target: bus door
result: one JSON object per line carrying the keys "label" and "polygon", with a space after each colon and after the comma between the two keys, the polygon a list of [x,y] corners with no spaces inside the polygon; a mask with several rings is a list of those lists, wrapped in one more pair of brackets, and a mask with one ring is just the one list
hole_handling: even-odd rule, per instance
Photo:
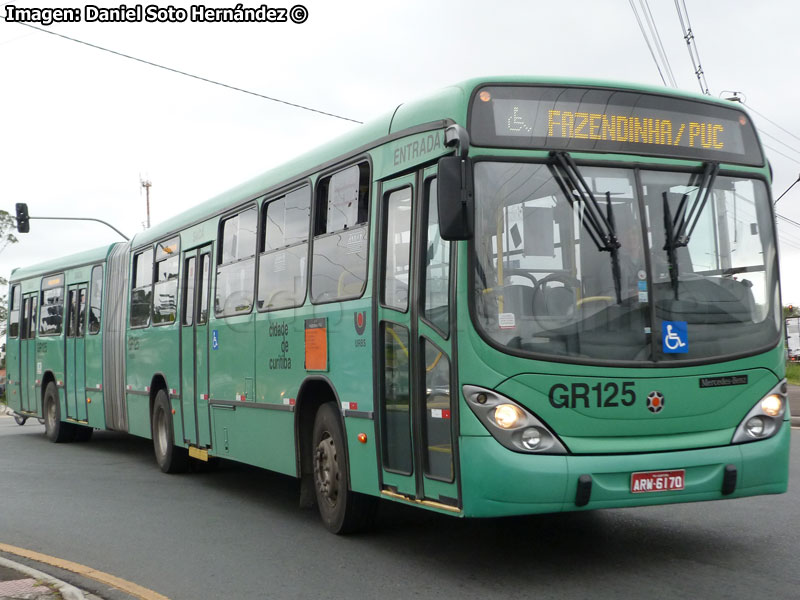
{"label": "bus door", "polygon": [[211,244],[183,252],[183,295],[181,335],[182,356],[181,361],[182,385],[181,392],[183,433],[185,442],[200,447],[211,447],[210,428],[210,416],[208,407],[209,391],[209,331],[208,327],[211,265]]}
{"label": "bus door", "polygon": [[20,331],[20,367],[21,381],[20,390],[22,411],[37,412],[38,408],[36,380],[41,377],[41,373],[37,374],[36,355],[36,337],[38,306],[38,292],[34,292],[23,297],[23,312],[22,325]]}
{"label": "bus door", "polygon": [[84,283],[68,285],[66,332],[66,364],[65,373],[67,418],[82,421],[88,421],[88,408],[86,404],[85,365],[85,324],[87,292],[88,284]]}
{"label": "bus door", "polygon": [[380,240],[381,266],[377,280],[379,348],[376,372],[380,374],[379,412],[381,441],[382,484],[384,493],[433,502],[443,508],[457,510],[460,504],[456,468],[457,411],[455,389],[451,395],[453,375],[450,297],[450,244],[439,236],[436,196],[435,168],[393,180],[383,186],[380,211]]}
{"label": "bus door", "polygon": [[17,284],[12,286],[8,309],[10,317],[6,346],[6,364],[7,368],[6,389],[6,401],[12,408],[21,407],[20,392],[20,382],[23,378],[22,376],[20,356],[21,350],[21,324],[23,317],[22,308],[21,285]]}

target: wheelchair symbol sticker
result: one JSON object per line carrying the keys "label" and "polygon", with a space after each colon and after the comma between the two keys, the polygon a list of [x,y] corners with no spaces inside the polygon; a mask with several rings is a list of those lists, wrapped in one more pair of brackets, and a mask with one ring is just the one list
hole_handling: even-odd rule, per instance
{"label": "wheelchair symbol sticker", "polygon": [[686,321],[662,321],[662,351],[665,353],[688,353],[689,349],[688,336],[688,326]]}
{"label": "wheelchair symbol sticker", "polygon": [[212,350],[217,350],[219,349],[219,345],[218,330],[212,330]]}

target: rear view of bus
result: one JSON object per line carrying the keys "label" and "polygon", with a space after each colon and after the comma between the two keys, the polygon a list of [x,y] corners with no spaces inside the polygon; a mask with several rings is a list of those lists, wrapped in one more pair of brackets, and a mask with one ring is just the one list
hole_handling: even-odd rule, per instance
{"label": "rear view of bus", "polygon": [[499,83],[477,85],[471,93],[468,116],[469,157],[449,157],[440,162],[439,205],[444,237],[469,241],[459,245],[458,369],[464,406],[459,441],[464,514],[483,516],[707,500],[783,492],[787,489],[790,425],[787,404],[775,230],[769,190],[769,169],[749,116],[735,105],[710,99],[599,87]]}

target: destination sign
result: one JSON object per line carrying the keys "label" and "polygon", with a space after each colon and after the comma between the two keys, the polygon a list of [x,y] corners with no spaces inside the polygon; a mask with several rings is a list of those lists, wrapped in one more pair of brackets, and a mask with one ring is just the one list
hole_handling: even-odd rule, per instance
{"label": "destination sign", "polygon": [[631,153],[757,165],[764,163],[752,123],[744,112],[735,108],[710,103],[635,92],[593,88],[523,86],[486,86],[475,93],[470,118],[470,134],[473,144],[482,146]]}

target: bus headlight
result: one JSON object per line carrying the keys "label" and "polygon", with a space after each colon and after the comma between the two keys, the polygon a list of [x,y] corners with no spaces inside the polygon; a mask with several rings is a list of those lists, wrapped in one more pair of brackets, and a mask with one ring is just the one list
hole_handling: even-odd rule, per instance
{"label": "bus headlight", "polygon": [[565,454],[569,451],[544,422],[516,402],[489,389],[468,385],[464,385],[463,390],[467,403],[478,418],[495,439],[508,449],[519,452],[547,454]]}
{"label": "bus headlight", "polygon": [[754,405],[738,426],[730,443],[740,443],[766,439],[776,434],[780,429],[786,410],[786,399],[787,389],[785,379]]}
{"label": "bus headlight", "polygon": [[493,418],[496,424],[503,429],[513,429],[523,417],[521,410],[511,404],[501,404],[495,408]]}
{"label": "bus headlight", "polygon": [[776,417],[780,414],[782,414],[784,402],[782,398],[772,393],[761,401],[761,408],[763,412],[772,417]]}

